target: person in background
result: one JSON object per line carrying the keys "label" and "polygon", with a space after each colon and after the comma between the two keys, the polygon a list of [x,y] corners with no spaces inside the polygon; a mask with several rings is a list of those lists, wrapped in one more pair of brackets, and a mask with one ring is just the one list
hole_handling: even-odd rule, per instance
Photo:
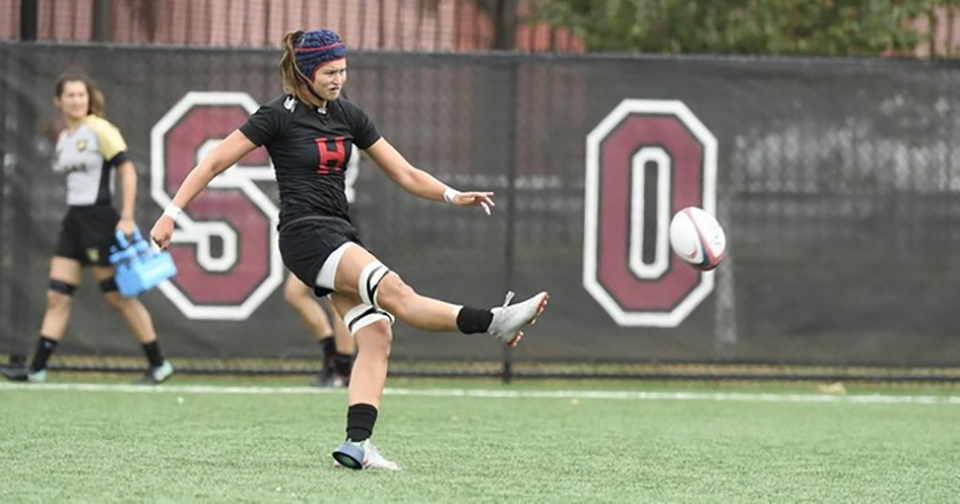
{"label": "person in background", "polygon": [[307,327],[323,349],[323,366],[311,385],[324,388],[331,387],[335,388],[346,387],[349,383],[355,348],[352,336],[339,315],[331,309],[332,317],[328,317],[323,307],[312,295],[312,289],[291,273],[287,279],[284,290],[284,299],[297,313],[303,324]]}
{"label": "person in background", "polygon": [[[109,258],[118,231],[130,236],[136,227],[134,217],[137,183],[136,168],[127,155],[127,147],[119,130],[104,118],[104,97],[92,79],[79,70],[70,70],[58,79],[55,88],[55,105],[61,113],[65,128],[59,133],[52,169],[66,177],[68,207],[51,263],[46,311],[41,326],[37,348],[29,365],[0,369],[5,378],[17,381],[45,382],[48,360],[65,334],[70,314],[73,295],[81,283],[84,269],[90,267],[108,303],[120,313],[142,346],[148,365],[140,381],[147,384],[157,384],[169,379],[174,371],[169,361],[165,359],[159,345],[151,316],[139,299],[121,297],[118,292]],[[112,204],[113,171],[120,173],[123,197],[121,213],[117,213]]]}

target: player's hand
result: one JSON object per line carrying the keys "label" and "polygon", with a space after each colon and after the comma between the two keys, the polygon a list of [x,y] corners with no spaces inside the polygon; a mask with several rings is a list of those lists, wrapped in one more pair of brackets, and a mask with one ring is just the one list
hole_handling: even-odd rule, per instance
{"label": "player's hand", "polygon": [[489,215],[491,214],[491,209],[496,206],[492,198],[494,192],[461,192],[453,198],[453,203],[458,206],[465,207],[482,207],[485,212]]}
{"label": "player's hand", "polygon": [[116,230],[122,232],[126,236],[132,236],[136,227],[136,222],[131,218],[121,218],[117,225]]}
{"label": "player's hand", "polygon": [[174,229],[174,219],[169,216],[164,215],[158,219],[150,233],[151,238],[162,251],[167,248],[171,242]]}

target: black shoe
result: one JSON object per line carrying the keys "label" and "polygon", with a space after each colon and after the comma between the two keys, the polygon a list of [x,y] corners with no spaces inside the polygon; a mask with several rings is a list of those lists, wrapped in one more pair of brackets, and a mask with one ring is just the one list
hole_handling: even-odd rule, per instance
{"label": "black shoe", "polygon": [[344,388],[348,386],[349,382],[349,376],[343,376],[335,371],[332,366],[327,366],[311,381],[310,385],[319,388]]}
{"label": "black shoe", "polygon": [[8,380],[20,382],[25,382],[42,383],[46,381],[46,370],[41,370],[37,372],[31,372],[27,366],[18,366],[16,367],[0,367],[0,373]]}
{"label": "black shoe", "polygon": [[162,365],[158,366],[150,366],[144,373],[142,378],[137,382],[141,384],[148,384],[153,385],[162,383],[171,377],[175,370],[168,360],[164,360]]}

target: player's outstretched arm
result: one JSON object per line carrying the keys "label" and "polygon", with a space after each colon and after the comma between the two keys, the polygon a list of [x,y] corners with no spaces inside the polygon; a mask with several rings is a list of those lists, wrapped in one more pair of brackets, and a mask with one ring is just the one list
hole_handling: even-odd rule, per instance
{"label": "player's outstretched arm", "polygon": [[236,130],[220,143],[196,166],[190,172],[178,190],[171,203],[155,224],[151,232],[151,236],[154,241],[161,249],[165,249],[171,242],[175,221],[180,212],[208,185],[213,178],[235,164],[256,147],[244,134]]}
{"label": "player's outstretched arm", "polygon": [[445,201],[458,206],[471,207],[481,207],[490,215],[490,209],[496,205],[492,198],[494,192],[460,192],[451,188],[428,173],[413,166],[384,138],[380,138],[366,151],[371,158],[387,175],[394,182],[410,193],[425,199],[437,201]]}

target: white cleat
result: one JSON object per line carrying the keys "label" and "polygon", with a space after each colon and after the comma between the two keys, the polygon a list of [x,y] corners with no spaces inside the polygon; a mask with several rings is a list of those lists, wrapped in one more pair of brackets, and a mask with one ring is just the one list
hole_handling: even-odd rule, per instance
{"label": "white cleat", "polygon": [[334,466],[340,468],[348,468],[357,470],[366,469],[373,469],[394,471],[399,470],[398,465],[394,462],[387,459],[380,455],[376,447],[368,439],[361,442],[357,442],[345,441],[332,453],[335,460]]}
{"label": "white cleat", "polygon": [[503,306],[492,309],[493,319],[487,331],[491,335],[512,347],[518,344],[523,334],[522,329],[527,326],[535,323],[538,317],[543,311],[549,299],[548,292],[542,292],[522,302],[513,305],[509,304],[515,294],[511,290],[507,295]]}

